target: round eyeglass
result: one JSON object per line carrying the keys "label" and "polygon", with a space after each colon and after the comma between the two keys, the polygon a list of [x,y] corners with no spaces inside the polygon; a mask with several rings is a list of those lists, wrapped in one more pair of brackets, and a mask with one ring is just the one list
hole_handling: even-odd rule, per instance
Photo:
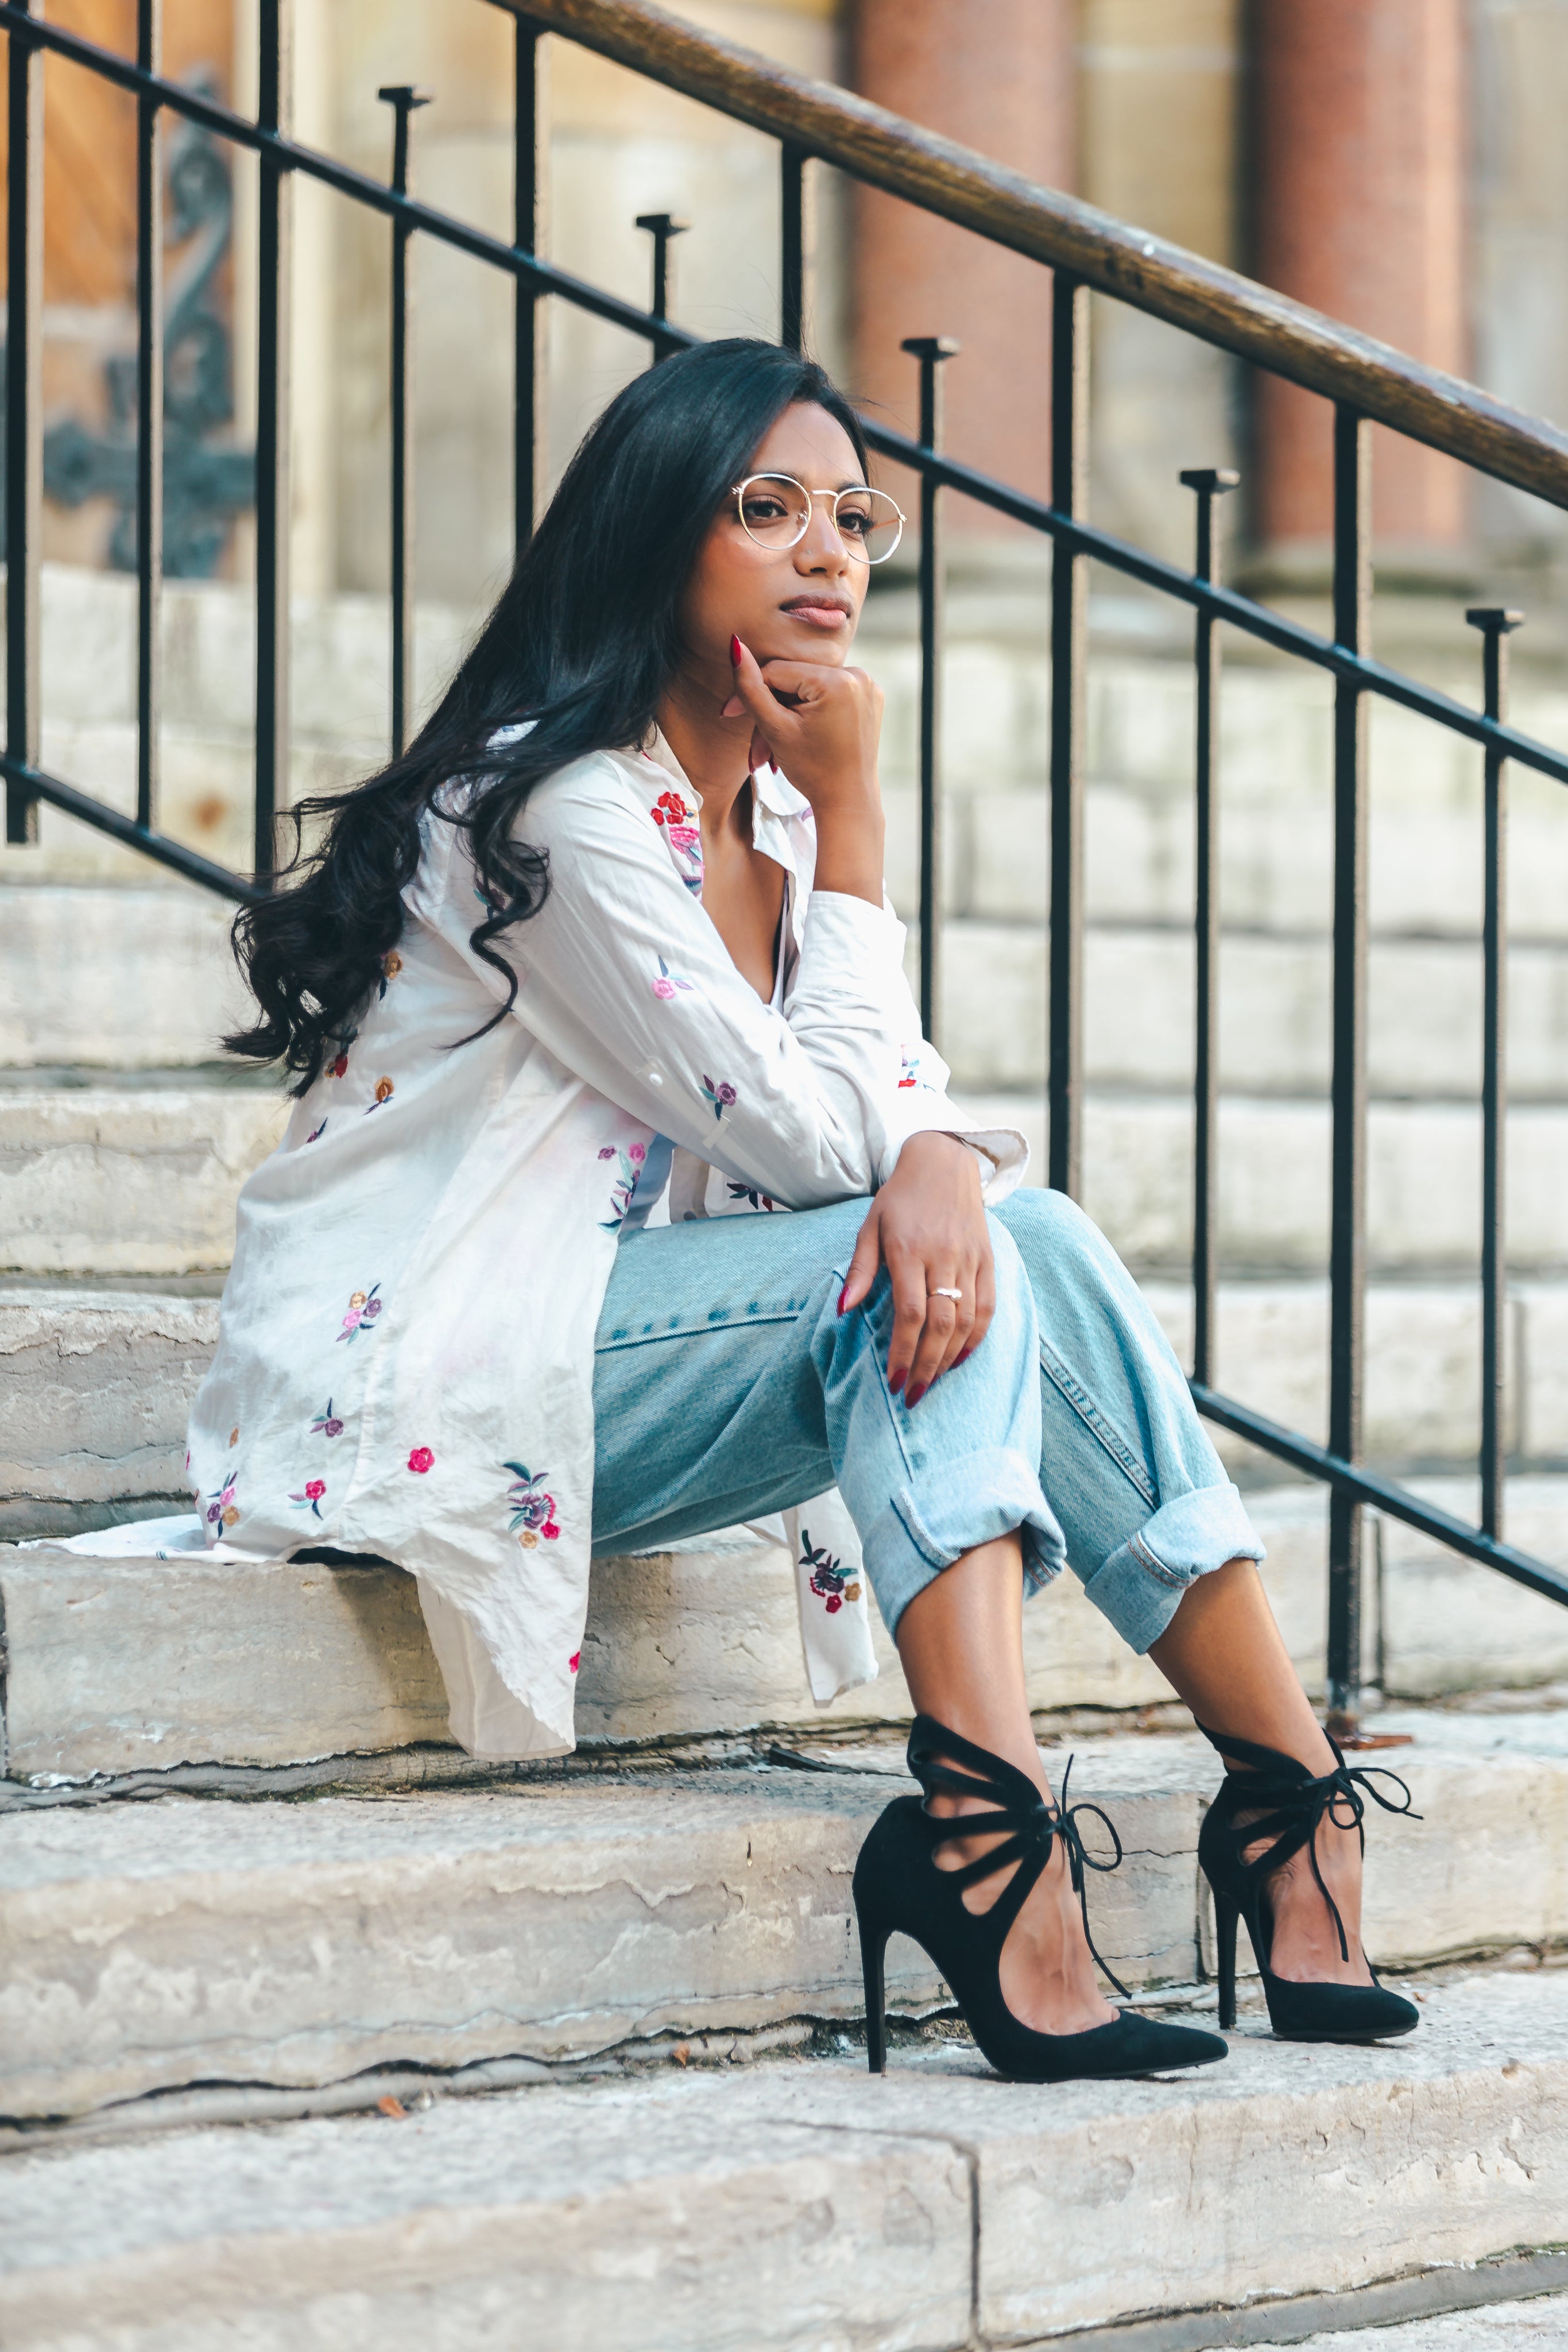
{"label": "round eyeglass", "polygon": [[740,525],[753,542],[776,551],[799,544],[809,530],[816,497],[831,500],[833,525],[848,554],[871,565],[886,560],[898,549],[906,518],[889,495],[860,484],[836,491],[811,490],[788,475],[768,473],[751,477],[732,489]]}

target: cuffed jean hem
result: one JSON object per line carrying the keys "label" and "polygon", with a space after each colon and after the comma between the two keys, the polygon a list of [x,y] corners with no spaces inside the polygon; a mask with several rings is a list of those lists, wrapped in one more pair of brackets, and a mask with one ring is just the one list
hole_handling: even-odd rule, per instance
{"label": "cuffed jean hem", "polygon": [[1234,1484],[1191,1489],[1166,1503],[1085,1580],[1085,1593],[1135,1653],[1145,1654],[1171,1622],[1189,1584],[1237,1557],[1260,1561],[1267,1557]]}
{"label": "cuffed jean hem", "polygon": [[1067,1559],[1065,1536],[1042,1491],[1037,1471],[1024,1455],[1010,1448],[978,1449],[920,1475],[896,1493],[862,1538],[862,1559],[886,1627],[892,1635],[907,1603],[939,1574],[976,1546],[1018,1532],[1023,1544],[1026,1593],[1035,1593],[1060,1572]]}

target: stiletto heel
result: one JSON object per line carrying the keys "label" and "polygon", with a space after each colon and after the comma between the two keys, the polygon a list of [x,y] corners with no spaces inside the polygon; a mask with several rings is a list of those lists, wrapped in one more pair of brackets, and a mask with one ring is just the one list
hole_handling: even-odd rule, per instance
{"label": "stiletto heel", "polygon": [[[1270,1874],[1304,1848],[1335,1927],[1342,1956],[1350,1957],[1344,1923],[1319,1867],[1315,1835],[1325,1816],[1341,1828],[1356,1828],[1364,1852],[1364,1790],[1383,1810],[1416,1819],[1406,1783],[1385,1768],[1350,1768],[1331,1738],[1336,1769],[1318,1778],[1288,1755],[1197,1727],[1221,1755],[1252,1769],[1227,1774],[1199,1831],[1199,1861],[1215,1899],[1221,2026],[1234,2025],[1236,1920],[1245,1917],[1275,2036],[1305,2041],[1370,2042],[1409,2032],[1420,2021],[1412,2002],[1384,1989],[1369,1961],[1370,1986],[1304,1982],[1278,1977],[1270,1968],[1274,1918],[1265,1885]],[[1375,1777],[1394,1780],[1406,1801],[1399,1805],[1374,1786]],[[1263,1841],[1266,1849],[1251,1862],[1244,1860],[1245,1848]]]}
{"label": "stiletto heel", "polygon": [[862,1957],[866,2013],[868,2068],[874,2074],[886,2071],[884,1972],[885,1950],[890,1930],[879,1924],[873,1926],[857,1898],[856,1910]]}
{"label": "stiletto heel", "polygon": [[1214,1896],[1218,1988],[1218,2021],[1222,2032],[1234,2029],[1236,2015],[1235,1967],[1239,1906],[1228,1894],[1216,1890]]}
{"label": "stiletto heel", "polygon": [[[1114,1829],[1098,1806],[1065,1804],[1051,1806],[1025,1772],[921,1716],[911,1730],[907,1763],[925,1794],[896,1798],[874,1822],[857,1860],[853,1885],[866,1982],[868,2055],[873,2072],[884,2065],[883,1955],[887,1936],[900,1930],[921,1945],[947,1984],[984,2055],[1000,2074],[1029,2082],[1138,2075],[1210,2063],[1228,2055],[1226,2043],[1213,2034],[1121,2011],[1111,2022],[1077,2033],[1052,2036],[1024,2025],[1009,2010],[1000,1990],[1000,1962],[1008,1934],[1061,1842],[1092,1955],[1110,1982],[1125,1993],[1094,1948],[1088,1926],[1085,1872],[1115,1868],[1123,1855]],[[999,1836],[993,1850],[951,1872],[937,1866],[936,1853],[945,1843],[977,1836]],[[1116,1847],[1113,1862],[1098,1861],[1085,1850],[1077,1817],[1092,1813],[1102,1821]],[[964,1890],[1011,1866],[1012,1876],[988,1910],[971,1913],[963,1901]],[[938,1819],[926,1809],[933,1793],[986,1799],[989,1810]]]}

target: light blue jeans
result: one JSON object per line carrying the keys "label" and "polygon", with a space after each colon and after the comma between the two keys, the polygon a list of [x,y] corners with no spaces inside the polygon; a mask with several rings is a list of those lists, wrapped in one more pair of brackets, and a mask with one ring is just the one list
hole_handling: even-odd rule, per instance
{"label": "light blue jeans", "polygon": [[1263,1549],[1197,1418],[1176,1356],[1127,1272],[1092,1223],[1060,1192],[1017,1191],[989,1218],[997,1276],[997,1313],[982,1345],[910,1410],[886,1388],[893,1304],[884,1271],[862,1307],[841,1317],[836,1304],[868,1202],[860,1199],[812,1211],[689,1223],[623,1234],[595,1338],[594,1553],[663,1548],[810,1499],[836,1483],[862,1539],[865,1568],[890,1633],[912,1597],[970,1548],[1019,1529],[1031,1594],[1070,1564],[1116,1631],[1140,1654],[1166,1628],[1188,1583],[1236,1556],[1262,1559]]}

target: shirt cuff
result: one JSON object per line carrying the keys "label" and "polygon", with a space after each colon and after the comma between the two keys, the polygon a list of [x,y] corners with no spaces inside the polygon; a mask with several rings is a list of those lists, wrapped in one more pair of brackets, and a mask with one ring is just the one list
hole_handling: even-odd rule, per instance
{"label": "shirt cuff", "polygon": [[1028,1143],[1020,1131],[1010,1129],[979,1129],[966,1125],[953,1104],[945,1097],[923,1089],[921,1101],[901,1108],[896,1128],[889,1131],[882,1181],[888,1181],[904,1144],[914,1133],[942,1132],[967,1146],[974,1154],[980,1171],[983,1204],[989,1209],[998,1205],[1021,1184],[1030,1159]]}

